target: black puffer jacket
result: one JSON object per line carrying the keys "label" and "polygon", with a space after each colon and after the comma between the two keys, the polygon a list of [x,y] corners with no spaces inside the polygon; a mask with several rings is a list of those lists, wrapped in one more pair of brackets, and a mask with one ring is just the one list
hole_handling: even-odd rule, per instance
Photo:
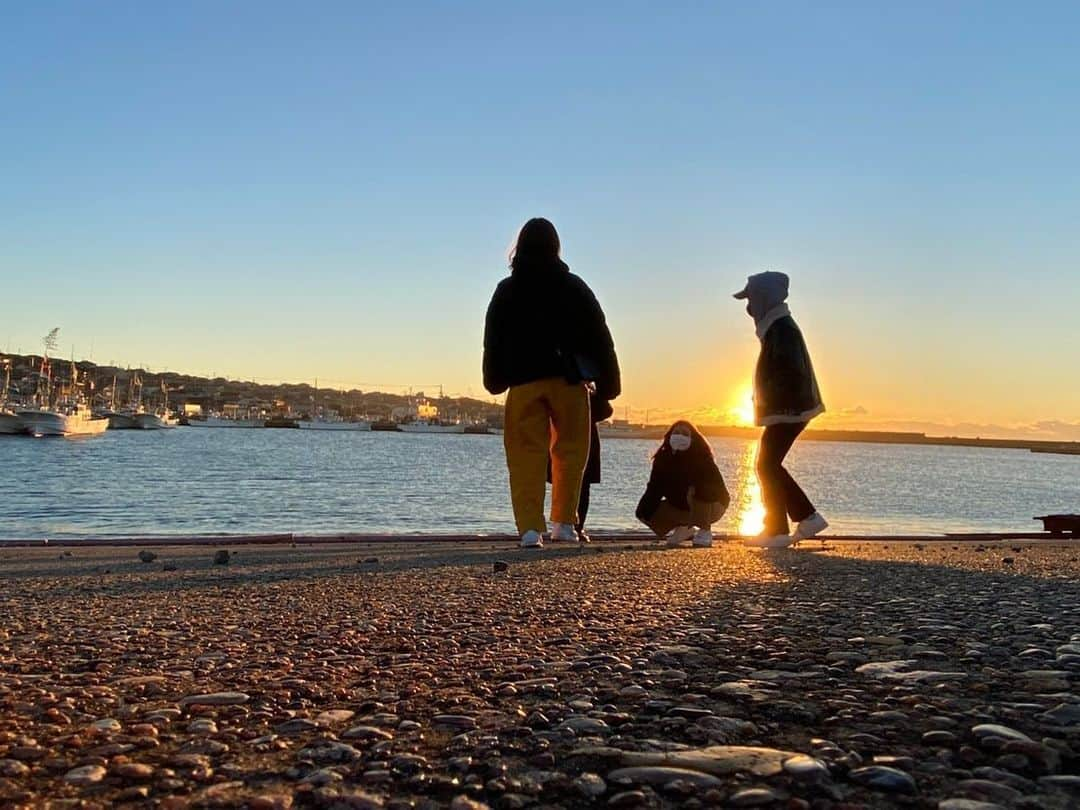
{"label": "black puffer jacket", "polygon": [[655,457],[647,487],[639,502],[636,513],[639,520],[647,522],[654,516],[662,500],[668,501],[674,508],[689,510],[688,491],[692,486],[695,491],[695,500],[702,503],[712,503],[721,502],[727,505],[730,499],[725,483],[712,455],[708,451],[680,452],[676,453],[665,447]]}
{"label": "black puffer jacket", "polygon": [[785,314],[770,325],[761,340],[761,349],[755,372],[754,396],[755,420],[758,425],[766,426],[775,424],[807,422],[824,411],[824,407],[807,347],[801,332],[791,316]]}
{"label": "black puffer jacket", "polygon": [[572,368],[582,368],[596,385],[598,398],[611,401],[621,393],[621,377],[614,344],[602,310],[590,288],[563,263],[519,261],[512,273],[497,286],[487,312],[484,339],[483,371],[485,388],[492,394],[499,394],[511,387],[547,378],[563,377],[574,383]]}

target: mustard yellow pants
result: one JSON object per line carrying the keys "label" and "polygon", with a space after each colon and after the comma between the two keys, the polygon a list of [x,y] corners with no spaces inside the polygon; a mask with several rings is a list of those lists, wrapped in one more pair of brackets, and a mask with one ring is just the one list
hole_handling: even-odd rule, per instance
{"label": "mustard yellow pants", "polygon": [[572,385],[560,378],[549,378],[510,388],[506,401],[504,431],[504,444],[508,463],[512,505],[519,534],[532,530],[542,533],[548,528],[543,515],[549,453],[552,467],[551,521],[576,525],[578,501],[590,445],[591,420],[588,390],[583,384]]}

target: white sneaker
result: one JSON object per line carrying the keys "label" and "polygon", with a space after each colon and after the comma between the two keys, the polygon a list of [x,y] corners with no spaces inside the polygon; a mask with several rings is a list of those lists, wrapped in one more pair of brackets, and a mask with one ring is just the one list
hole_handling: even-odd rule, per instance
{"label": "white sneaker", "polygon": [[764,532],[756,536],[742,539],[743,545],[756,548],[785,548],[791,546],[794,541],[790,535],[774,535]]}
{"label": "white sneaker", "polygon": [[522,536],[520,546],[527,549],[538,549],[543,547],[543,540],[541,534],[534,530],[527,530]]}
{"label": "white sneaker", "polygon": [[576,543],[581,542],[574,526],[568,523],[559,523],[557,522],[552,524],[550,536],[551,542],[567,542]]}
{"label": "white sneaker", "polygon": [[792,536],[796,544],[802,540],[807,540],[813,538],[829,526],[827,521],[819,512],[815,512],[800,522]]}
{"label": "white sneaker", "polygon": [[694,547],[707,548],[711,548],[713,545],[713,535],[711,529],[707,528],[702,528],[697,530],[693,537],[692,543]]}
{"label": "white sneaker", "polygon": [[667,536],[666,543],[669,548],[678,547],[695,536],[695,527],[685,526],[679,526],[672,530]]}

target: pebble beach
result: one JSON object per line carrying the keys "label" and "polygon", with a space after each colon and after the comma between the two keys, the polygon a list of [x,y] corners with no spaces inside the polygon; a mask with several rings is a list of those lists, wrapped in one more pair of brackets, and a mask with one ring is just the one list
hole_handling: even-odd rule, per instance
{"label": "pebble beach", "polygon": [[834,809],[896,807],[976,810],[1080,807],[1080,542],[846,542],[765,553],[723,543],[712,549],[667,550],[642,541],[609,541],[526,553],[505,542],[453,542],[154,547],[0,548],[0,807],[290,808],[765,807]]}

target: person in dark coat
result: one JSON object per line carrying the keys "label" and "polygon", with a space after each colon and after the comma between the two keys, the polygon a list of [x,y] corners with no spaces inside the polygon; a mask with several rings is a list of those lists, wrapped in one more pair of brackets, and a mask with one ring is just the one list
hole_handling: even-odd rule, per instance
{"label": "person in dark coat", "polygon": [[695,547],[711,547],[713,542],[711,526],[723,516],[730,502],[730,497],[707,440],[691,423],[681,419],[671,426],[654,456],[649,481],[636,509],[636,516],[671,547],[679,546],[690,539]]}
{"label": "person in dark coat", "polygon": [[[578,521],[576,528],[581,542],[589,543],[591,539],[584,529],[591,500],[591,485],[600,483],[602,478],[601,461],[601,445],[598,424],[610,418],[614,411],[609,401],[597,399],[594,394],[590,399],[592,425],[588,460],[585,469],[578,505]],[[552,483],[551,463],[549,458],[547,482]]]}
{"label": "person in dark coat", "polygon": [[[756,424],[764,427],[757,456],[757,470],[765,511],[765,523],[762,533],[746,541],[748,545],[759,547],[785,547],[815,536],[827,527],[828,523],[817,511],[803,490],[782,464],[794,442],[811,420],[825,410],[806,343],[786,304],[789,290],[789,277],[782,272],[770,271],[750,276],[744,289],[734,295],[736,299],[747,301],[747,311],[754,321],[761,348],[754,376],[754,403]],[[789,535],[789,517],[798,524],[793,535]]]}
{"label": "person in dark coat", "polygon": [[507,392],[504,437],[514,515],[523,548],[540,548],[547,525],[544,515],[545,471],[550,454],[552,470],[551,539],[577,541],[577,508],[590,445],[590,393],[607,402],[621,393],[621,381],[615,347],[603,312],[591,289],[560,258],[560,240],[554,226],[547,219],[537,218],[524,223],[511,258],[511,275],[497,285],[486,314],[483,363],[484,386],[492,395]]}

